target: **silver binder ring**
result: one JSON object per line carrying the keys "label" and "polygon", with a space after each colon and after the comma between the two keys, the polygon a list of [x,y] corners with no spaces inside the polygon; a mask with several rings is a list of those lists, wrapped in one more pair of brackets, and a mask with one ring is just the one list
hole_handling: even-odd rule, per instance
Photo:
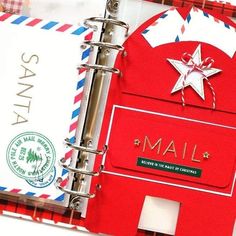
{"label": "silver binder ring", "polygon": [[126,29],[126,36],[128,35],[129,27],[129,25],[125,23],[125,22],[110,18],[96,17],[93,17],[89,18],[84,21],[84,25],[88,27],[93,28],[95,30],[97,30],[97,26],[95,25],[90,24],[89,22],[95,22],[106,23],[106,24],[108,23],[122,27]]}
{"label": "silver binder ring", "polygon": [[[81,201],[81,196],[73,196],[70,201],[69,207],[72,209],[77,210],[79,210],[80,205]],[[96,191],[101,189],[101,185],[99,184],[97,184],[96,187]]]}
{"label": "silver binder ring", "polygon": [[104,48],[113,49],[120,51],[123,51],[124,49],[124,47],[120,45],[116,44],[109,43],[105,42],[98,42],[87,40],[82,43],[88,45],[92,46],[95,46]]}
{"label": "silver binder ring", "polygon": [[84,63],[86,64],[82,64],[77,67],[77,69],[85,69],[92,70],[90,69],[105,71],[103,72],[108,72],[118,74],[120,74],[120,70],[119,69],[107,66],[94,64],[88,64]]}
{"label": "silver binder ring", "polygon": [[77,196],[90,199],[95,197],[95,193],[87,193],[71,190],[70,190],[61,186],[62,179],[60,176],[56,181],[55,183],[56,187],[57,188],[63,192],[73,196]]}
{"label": "silver binder ring", "polygon": [[63,158],[62,157],[59,161],[59,165],[70,172],[82,174],[90,176],[99,176],[99,175],[103,169],[103,168],[102,164],[99,169],[99,171],[90,171],[82,169],[76,168],[71,167],[69,164],[66,164],[66,160]]}
{"label": "silver binder ring", "polygon": [[104,145],[103,150],[92,149],[92,148],[87,147],[79,145],[72,144],[67,137],[65,140],[65,144],[69,147],[70,147],[76,150],[90,153],[98,155],[104,155],[106,152],[108,147],[106,146],[108,145]]}

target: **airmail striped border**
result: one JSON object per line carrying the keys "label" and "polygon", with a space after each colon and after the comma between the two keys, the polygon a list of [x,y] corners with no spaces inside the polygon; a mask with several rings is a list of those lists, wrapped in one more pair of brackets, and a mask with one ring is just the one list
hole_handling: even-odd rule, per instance
{"label": "airmail striped border", "polygon": [[[94,32],[90,29],[83,26],[77,26],[69,24],[64,24],[54,21],[48,21],[36,18],[29,17],[25,16],[13,15],[14,14],[4,13],[0,12],[0,26],[2,22],[6,22],[15,25],[19,25],[28,27],[32,27],[44,30],[48,30],[53,31],[60,33],[65,33],[80,37],[85,40],[91,40]],[[78,126],[78,120],[80,115],[80,111],[83,92],[85,81],[86,69],[82,69],[78,71],[77,84],[76,83],[74,102],[73,109],[71,117],[71,123],[68,132],[68,136],[71,143],[75,142],[77,126]],[[32,192],[25,192],[24,190],[16,188],[12,189],[8,189],[7,187],[0,186],[0,191],[6,191],[14,193],[22,194],[33,197],[37,197],[45,199],[49,199],[59,201],[64,201],[64,194],[61,194],[55,198],[50,195],[46,194],[39,194]],[[87,63],[89,58],[90,52],[90,47],[85,47],[87,48],[82,49],[82,54],[81,63]],[[64,168],[61,175],[63,180],[61,184],[64,188],[68,181],[68,171]],[[65,155],[65,159],[68,160],[72,158],[73,151],[69,150]]]}
{"label": "airmail striped border", "polygon": [[66,33],[74,35],[78,35],[78,36],[86,32],[91,34],[91,31],[87,28],[83,26],[78,26],[70,24],[63,24],[56,21],[48,21],[37,18],[34,18],[26,16],[13,15],[9,13],[2,13],[1,11],[0,16],[0,22],[6,22],[10,23],[14,25],[22,25],[30,27],[32,27],[44,30],[48,30],[53,31]]}
{"label": "airmail striped border", "polygon": [[181,34],[176,36],[175,41],[176,42],[182,41],[180,39],[180,35],[182,35],[184,34],[186,27],[188,27],[189,23],[191,22],[192,14],[195,12],[197,12],[201,14],[205,17],[209,19],[211,21],[221,25],[223,27],[234,32],[236,32],[236,28],[235,28],[228,24],[209,14],[208,13],[201,10],[195,7],[192,7],[191,11],[190,11],[185,20],[185,21],[180,30],[181,32],[179,33]]}
{"label": "airmail striped border", "polygon": [[175,7],[171,7],[168,11],[166,11],[154,22],[146,29],[142,32],[143,35],[147,33],[151,30],[152,30],[153,27],[157,27],[155,26],[162,21],[166,18],[167,18],[170,11],[173,11],[177,9]]}

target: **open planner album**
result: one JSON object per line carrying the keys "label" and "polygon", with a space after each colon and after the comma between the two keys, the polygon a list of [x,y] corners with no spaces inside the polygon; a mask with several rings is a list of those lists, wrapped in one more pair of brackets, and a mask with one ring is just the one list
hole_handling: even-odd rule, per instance
{"label": "open planner album", "polygon": [[235,0],[224,1],[206,0],[69,0],[0,0],[0,34],[1,48],[0,59],[1,85],[0,102],[1,108],[0,131],[1,154],[0,177],[0,214],[64,227],[95,234],[126,236],[156,235],[161,236],[198,236],[202,235],[236,236],[236,154],[236,4]]}

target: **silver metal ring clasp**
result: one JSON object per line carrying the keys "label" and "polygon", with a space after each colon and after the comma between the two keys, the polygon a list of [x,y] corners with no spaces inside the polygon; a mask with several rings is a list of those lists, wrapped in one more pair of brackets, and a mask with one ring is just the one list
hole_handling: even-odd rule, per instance
{"label": "silver metal ring clasp", "polygon": [[73,149],[86,152],[91,153],[98,155],[104,155],[106,152],[108,148],[107,145],[104,145],[103,149],[101,150],[94,149],[87,147],[79,145],[72,144],[67,137],[65,140],[65,144],[69,147],[73,148]]}

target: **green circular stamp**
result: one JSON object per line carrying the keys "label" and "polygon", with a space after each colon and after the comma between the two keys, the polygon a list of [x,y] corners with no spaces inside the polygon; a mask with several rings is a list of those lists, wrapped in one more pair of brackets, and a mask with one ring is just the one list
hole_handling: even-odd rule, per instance
{"label": "green circular stamp", "polygon": [[33,180],[41,178],[48,175],[54,166],[55,165],[56,155],[55,149],[52,143],[48,138],[43,135],[39,133],[33,132],[26,132],[18,135],[12,140],[8,146],[6,154],[7,162],[12,172],[19,177],[28,180]]}

